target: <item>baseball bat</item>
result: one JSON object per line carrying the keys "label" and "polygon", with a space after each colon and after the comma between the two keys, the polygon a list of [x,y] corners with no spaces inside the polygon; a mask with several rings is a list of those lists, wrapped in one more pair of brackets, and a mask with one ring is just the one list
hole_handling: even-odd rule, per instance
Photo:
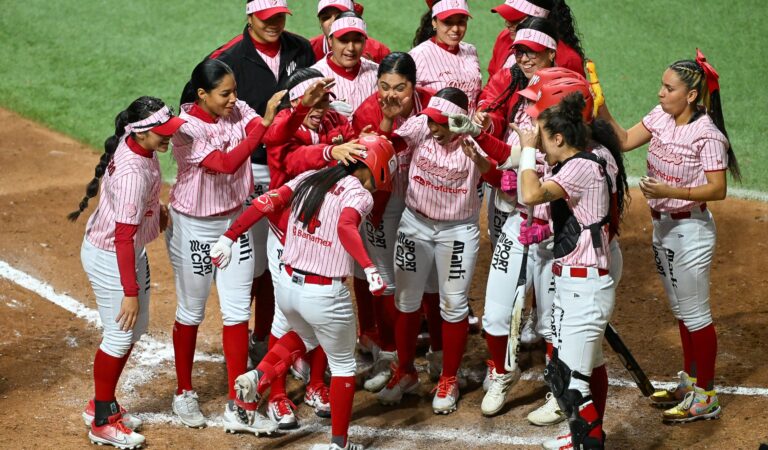
{"label": "baseball bat", "polygon": [[615,328],[609,322],[605,331],[605,338],[616,353],[624,366],[629,372],[643,395],[647,397],[654,393],[655,389],[650,381],[628,348],[623,342]]}
{"label": "baseball bat", "polygon": [[[529,246],[525,245],[523,249],[523,254],[514,297],[507,343],[505,359],[505,370],[510,372],[518,369],[518,354],[520,343],[520,336],[522,325],[522,314],[526,291],[527,265]],[[528,211],[527,225],[530,226],[533,221],[533,208],[529,206]]]}

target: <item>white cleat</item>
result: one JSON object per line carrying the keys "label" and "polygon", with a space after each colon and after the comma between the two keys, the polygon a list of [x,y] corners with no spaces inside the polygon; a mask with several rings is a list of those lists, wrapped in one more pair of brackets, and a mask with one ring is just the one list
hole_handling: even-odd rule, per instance
{"label": "white cleat", "polygon": [[520,333],[520,343],[523,345],[528,346],[536,344],[542,340],[542,336],[539,335],[536,330],[537,326],[537,312],[534,307],[528,314]]}
{"label": "white cleat", "polygon": [[573,448],[571,440],[571,433],[551,439],[550,439],[542,443],[542,448],[549,450],[569,450]]}
{"label": "white cleat", "polygon": [[535,410],[528,414],[527,419],[531,424],[539,426],[546,426],[558,424],[566,419],[565,414],[561,411],[556,399],[551,392],[548,392],[546,396],[546,400],[544,404]]}
{"label": "white cleat", "polygon": [[[120,405],[120,413],[123,424],[128,428],[134,431],[138,430],[142,424],[141,418],[126,411],[127,410]],[[95,404],[92,398],[88,403],[85,410],[83,411],[82,416],[86,427],[90,428],[95,416]]]}
{"label": "white cleat", "polygon": [[330,395],[330,388],[324,384],[319,384],[315,386],[307,386],[304,401],[307,405],[313,408],[315,413],[318,417],[327,418],[331,418]]}
{"label": "white cleat", "polygon": [[183,391],[182,394],[174,395],[172,406],[173,411],[179,418],[184,425],[193,428],[201,428],[206,426],[206,420],[200,410],[199,406],[198,397],[195,391]]}
{"label": "white cleat", "polygon": [[298,428],[299,424],[294,412],[296,407],[287,397],[283,396],[269,402],[267,409],[267,415],[277,426],[279,430],[286,430]]}
{"label": "white cleat", "polygon": [[380,351],[371,371],[371,377],[365,381],[364,386],[365,389],[370,392],[378,392],[386,386],[392,375],[392,368],[397,362],[397,352]]}
{"label": "white cleat", "polygon": [[255,335],[251,334],[249,340],[248,357],[248,361],[247,366],[248,370],[254,369],[264,357],[268,351],[268,339],[261,340],[257,339]]}
{"label": "white cleat", "polygon": [[417,374],[401,374],[396,370],[394,370],[394,374],[388,384],[381,390],[377,394],[377,398],[380,403],[384,405],[392,405],[399,404],[405,394],[417,393],[420,387],[420,383]]}
{"label": "white cleat", "polygon": [[495,364],[493,360],[489,359],[490,360],[486,360],[486,373],[485,377],[483,381],[483,392],[487,392],[491,385],[495,372]]}
{"label": "white cleat", "polygon": [[456,377],[440,377],[438,384],[434,390],[436,392],[432,404],[434,414],[448,414],[457,410],[457,404],[459,397],[459,385]]}
{"label": "white cleat", "polygon": [[269,435],[278,430],[278,425],[257,411],[257,403],[244,403],[245,408],[235,404],[235,401],[228,401],[223,418],[225,432],[229,433],[246,432],[254,433],[257,436],[261,434]]}
{"label": "white cleat", "polygon": [[88,435],[91,442],[97,445],[109,445],[121,449],[134,449],[141,448],[145,441],[145,436],[133,431],[124,425],[118,413],[110,418],[107,424],[99,426],[92,424]]}
{"label": "white cleat", "polygon": [[235,381],[235,386],[234,386],[237,398],[244,403],[258,403],[261,397],[257,390],[257,388],[259,381],[259,376],[258,371],[254,369],[243,374],[237,377]]}
{"label": "white cleat", "polygon": [[492,416],[499,412],[503,407],[506,401],[507,394],[520,378],[521,373],[518,368],[514,371],[503,374],[499,374],[493,369],[492,381],[487,392],[482,400],[481,409],[482,413],[487,416]]}
{"label": "white cleat", "polygon": [[303,356],[296,359],[290,368],[290,372],[294,378],[300,381],[305,385],[309,384],[310,376],[310,366],[308,360]]}
{"label": "white cleat", "polygon": [[348,441],[346,445],[347,446],[341,447],[334,443],[329,444],[327,448],[329,450],[364,450],[364,446],[360,444],[355,444]]}

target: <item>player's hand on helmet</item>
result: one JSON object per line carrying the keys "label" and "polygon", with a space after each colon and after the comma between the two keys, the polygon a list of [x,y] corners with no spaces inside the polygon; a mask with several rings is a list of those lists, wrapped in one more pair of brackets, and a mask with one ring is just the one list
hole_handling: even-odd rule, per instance
{"label": "player's hand on helmet", "polygon": [[518,239],[521,244],[526,245],[537,244],[542,242],[549,238],[552,234],[549,224],[542,224],[534,222],[529,226],[525,221],[521,223],[520,230],[520,234]]}
{"label": "player's hand on helmet", "polygon": [[262,119],[262,125],[265,127],[269,127],[273,121],[276,114],[278,108],[283,98],[286,94],[288,90],[281,90],[276,93],[268,100],[266,109],[264,115]]}
{"label": "player's hand on helmet", "polygon": [[346,166],[357,161],[354,157],[355,155],[359,155],[367,149],[363,144],[359,144],[357,140],[354,140],[349,142],[334,146],[331,151],[331,155],[333,159]]}
{"label": "player's hand on helmet", "polygon": [[491,120],[490,115],[486,112],[478,111],[474,113],[473,122],[480,125],[483,130],[487,130],[491,124]]}
{"label": "player's hand on helmet", "polygon": [[234,241],[223,235],[222,235],[214,245],[211,250],[210,255],[213,264],[220,269],[225,269],[228,265],[231,259],[231,254],[232,252],[231,247]]}
{"label": "player's hand on helmet", "polygon": [[518,177],[516,171],[508,170],[502,171],[501,183],[500,188],[502,192],[511,196],[516,197],[517,195],[517,191]]}
{"label": "player's hand on helmet", "polygon": [[669,186],[661,181],[651,177],[644,176],[640,179],[639,186],[644,196],[648,199],[670,198]]}
{"label": "player's hand on helmet", "polygon": [[476,147],[474,143],[467,139],[462,139],[461,144],[463,153],[472,161],[476,164],[480,173],[484,174],[488,172],[491,168],[491,163],[482,155],[478,152]]}
{"label": "player's hand on helmet", "polygon": [[410,99],[409,97],[402,99],[395,95],[390,95],[378,99],[378,102],[384,117],[390,120],[394,120],[401,115],[405,106]]}
{"label": "player's hand on helmet", "polygon": [[337,112],[345,116],[351,116],[354,111],[353,107],[348,103],[342,100],[338,100],[330,102],[330,107]]}
{"label": "player's hand on helmet", "polygon": [[119,313],[115,320],[118,324],[121,331],[131,331],[136,323],[140,309],[138,297],[132,296],[134,297],[124,297],[122,301]]}
{"label": "player's hand on helmet", "polygon": [[520,141],[520,146],[524,148],[526,147],[537,148],[539,147],[539,127],[538,123],[532,128],[520,129],[517,125],[513,123],[509,123],[509,128],[518,134]]}
{"label": "player's hand on helmet", "polygon": [[380,274],[378,270],[375,266],[371,266],[364,269],[369,286],[369,290],[373,295],[378,296],[382,295],[387,287]]}
{"label": "player's hand on helmet", "polygon": [[319,103],[335,84],[335,80],[332,78],[323,78],[310,86],[304,93],[301,100],[302,105],[306,107],[312,107]]}
{"label": "player's hand on helmet", "polygon": [[482,131],[481,127],[472,121],[469,116],[462,114],[457,114],[441,113],[448,118],[448,124],[451,132],[459,134],[467,134],[473,137],[477,137]]}
{"label": "player's hand on helmet", "polygon": [[367,136],[378,136],[378,134],[373,131],[373,126],[371,125],[366,125],[360,132],[358,137],[361,138]]}

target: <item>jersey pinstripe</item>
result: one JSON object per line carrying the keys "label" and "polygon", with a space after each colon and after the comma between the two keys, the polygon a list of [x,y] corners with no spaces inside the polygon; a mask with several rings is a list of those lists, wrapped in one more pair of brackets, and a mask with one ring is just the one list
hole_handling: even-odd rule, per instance
{"label": "jersey pinstripe", "polygon": [[256,49],[256,51],[274,75],[276,80],[280,79],[279,78],[280,60],[280,52],[277,52],[275,56],[271,57],[268,55]]}
{"label": "jersey pinstripe", "polygon": [[352,80],[340,75],[331,68],[328,61],[329,56],[318,61],[312,68],[319,70],[324,76],[334,78],[336,83],[332,90],[338,101],[344,101],[350,105],[354,111],[371,95],[376,91],[378,65],[374,62],[364,58],[360,61],[361,67],[356,77]]}
{"label": "jersey pinstripe", "polygon": [[446,87],[455,87],[466,93],[469,99],[469,115],[473,114],[477,106],[477,100],[482,89],[482,79],[477,51],[473,45],[463,42],[459,43],[459,52],[455,54],[441,48],[430,39],[410,50],[409,54],[414,58],[417,68],[417,86],[424,87],[437,91]]}

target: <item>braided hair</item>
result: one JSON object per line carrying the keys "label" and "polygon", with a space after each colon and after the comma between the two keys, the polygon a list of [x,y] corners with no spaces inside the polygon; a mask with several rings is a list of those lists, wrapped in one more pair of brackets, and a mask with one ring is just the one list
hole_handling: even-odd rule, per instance
{"label": "braided hair", "polygon": [[710,94],[705,73],[702,67],[694,60],[680,60],[670,64],[669,69],[675,72],[679,79],[686,85],[688,89],[697,91],[697,96],[692,105],[697,105],[700,100],[704,107],[704,111],[698,110],[694,113],[689,122],[691,123],[698,119],[704,113],[708,114],[715,125],[725,136],[728,140],[728,167],[729,171],[735,180],[741,181],[741,172],[725,126],[720,97],[720,93],[719,88]]}
{"label": "braided hair", "polygon": [[[88,206],[89,200],[97,195],[99,188],[100,180],[104,174],[118,146],[121,139],[124,138],[125,128],[129,123],[137,122],[150,116],[161,109],[165,106],[164,102],[158,98],[146,96],[142,96],[134,101],[123,111],[118,114],[115,119],[115,132],[105,140],[104,147],[105,151],[101,156],[100,160],[95,169],[94,177],[88,184],[86,188],[86,194],[79,204],[78,209],[68,214],[67,218],[72,222],[76,221],[80,215]],[[130,136],[134,136],[133,132]]]}

